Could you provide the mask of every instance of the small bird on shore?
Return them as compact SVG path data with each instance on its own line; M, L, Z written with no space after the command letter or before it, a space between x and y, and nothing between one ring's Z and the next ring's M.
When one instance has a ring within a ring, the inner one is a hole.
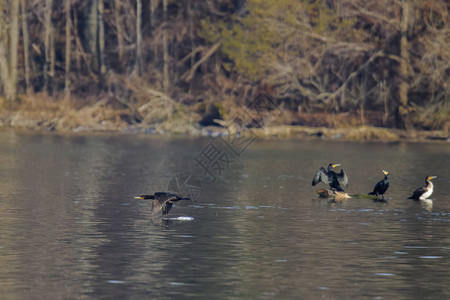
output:
M382 196L382 200L384 200L384 194L387 190L389 187L388 172L384 170L383 169L383 174L385 175L383 179L375 184L375 185L372 192L367 195L373 195L377 197L380 195Z
M341 192L345 191L341 188L340 183L341 183L346 186L348 186L348 179L343 169L342 168L340 173L338 173L334 172L333 168L334 168L341 165L340 164L336 164L330 163L328 166L328 170L325 170L322 166L315 175L313 179L312 184L314 187L317 183L322 182L328 184L331 190L336 190Z
M435 176L427 176L425 179L425 181L426 185L415 190L413 194L407 199L412 199L417 201L420 200L425 200L429 197L430 197L433 192L433 185L431 181L433 179L438 177Z
M167 215L172 207L173 203L178 201L185 200L189 200L191 199L187 198L180 197L172 193L168 192L157 192L152 195L141 195L133 198L136 198L134 199L149 200L153 200L152 205L152 211L154 214L160 211L162 211L162 216Z

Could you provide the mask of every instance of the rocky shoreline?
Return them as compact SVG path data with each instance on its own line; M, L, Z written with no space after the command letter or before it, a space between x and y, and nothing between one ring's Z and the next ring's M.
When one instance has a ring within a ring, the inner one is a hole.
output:
M211 126L203 127L195 123L167 124L163 122L154 125L132 124L119 120L115 121L90 119L83 123L79 122L67 122L64 118L56 117L47 119L35 118L29 118L26 113L20 112L0 115L0 127L31 131L50 132L55 132L67 135L93 132L102 133L133 134L164 135L174 135L220 137L230 137L234 134L230 128L219 126ZM391 142L400 141L423 142L450 142L450 136L445 131L404 130L364 126L336 128L314 127L295 125L275 125L261 128L244 128L238 133L243 136L253 136L259 138L304 139L313 139L353 141L370 141Z

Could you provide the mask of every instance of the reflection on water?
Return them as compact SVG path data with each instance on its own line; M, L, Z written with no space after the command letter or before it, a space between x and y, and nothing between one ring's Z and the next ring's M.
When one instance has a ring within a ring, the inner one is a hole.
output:
M309 298L448 299L450 295L450 201L446 191L450 187L448 166L450 147L446 144L408 144L354 143L314 141L256 141L213 182L208 178L201 182L201 201L175 206L166 218L150 215L151 202L132 199L136 195L164 190L177 173L195 171L194 158L210 140L131 136L64 136L19 134L5 130L0 136L0 298L29 299L87 298L212 298ZM311 180L317 168L332 162L341 163L349 177L349 193L367 194L383 176L380 170L387 169L391 175L385 203L360 198L334 203L316 197L315 190L324 186L311 187ZM432 202L416 202L406 199L423 181L425 175L437 175Z

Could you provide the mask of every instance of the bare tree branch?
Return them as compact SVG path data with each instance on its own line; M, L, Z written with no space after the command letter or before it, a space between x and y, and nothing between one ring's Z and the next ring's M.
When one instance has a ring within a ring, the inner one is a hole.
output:
M221 46L221 42L218 42L212 46L199 61L197 61L193 67L188 72L184 73L181 77L182 79L188 82L192 80L196 71L197 70L199 66L209 59L219 48Z

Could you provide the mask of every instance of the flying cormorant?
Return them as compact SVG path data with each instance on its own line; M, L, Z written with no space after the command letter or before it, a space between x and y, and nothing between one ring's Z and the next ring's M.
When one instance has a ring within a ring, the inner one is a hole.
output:
M334 189L338 191L345 191L341 188L340 183L341 183L346 186L348 185L348 179L343 169L342 168L340 173L335 173L333 170L334 167L340 166L340 164L334 164L330 163L328 166L328 171L326 171L322 166L315 175L312 182L312 184L314 187L317 183L322 182L329 185L330 189Z
M152 209L153 213L157 213L161 210L162 211L162 215L167 215L172 207L173 203L178 201L185 200L191 200L188 198L183 198L169 192L157 192L153 194L155 195L142 195L135 197L135 199L148 200L153 200L152 203Z
M372 192L367 195L373 195L379 197L377 196L382 195L382 199L384 200L384 194L387 190L389 187L388 172L384 170L382 171L384 174L385 175L383 179L375 184L374 189L373 187L373 192Z
M435 176L427 176L425 179L425 181L426 185L415 190L412 196L407 199L420 200L425 200L429 197L430 197L433 192L433 185L431 181L433 179L438 177Z

